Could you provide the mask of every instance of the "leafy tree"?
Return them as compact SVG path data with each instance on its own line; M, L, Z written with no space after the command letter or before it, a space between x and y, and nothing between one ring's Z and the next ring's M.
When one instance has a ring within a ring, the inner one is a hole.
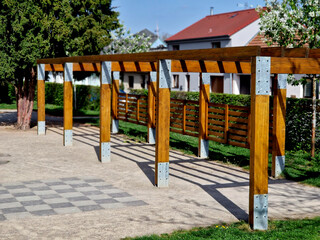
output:
M277 0L265 0L266 4L266 8L259 8L260 16L260 28L264 33L266 37L266 42L269 44L276 43L280 46L289 47L297 47L308 46L311 48L320 48L320 4L319 0L284 0L280 2ZM307 77L302 79L299 83L305 83L307 79L312 81L313 96L312 107L313 108L312 115L312 139L311 154L314 158L315 148L315 139L316 117L316 83L318 79L316 75L308 75ZM292 83L296 84L299 82L291 78Z
M26 129L30 127L30 122L33 106L36 81L36 60L40 58L48 58L70 56L93 54L99 54L102 48L110 43L110 32L119 27L118 17L118 13L111 8L111 0L102 0L98 1L94 0L30 0L26 1L22 0L0 0L0 81L7 81L14 85L16 90L17 108L18 115L16 127L20 129Z
M104 49L104 53L109 54L115 54L134 53L145 52L149 50L151 45L151 37L144 34L131 34L130 30L125 30L127 29L123 26L111 33L112 39L112 40L111 44Z

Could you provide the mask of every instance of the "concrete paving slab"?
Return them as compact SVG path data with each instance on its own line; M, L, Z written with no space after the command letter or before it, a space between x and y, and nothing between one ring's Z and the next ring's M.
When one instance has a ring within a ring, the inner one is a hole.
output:
M17 131L9 126L2 126L0 130L0 146L1 160L8 162L1 165L0 186L2 191L9 191L0 193L0 203L6 203L6 199L11 199L8 203L23 201L42 200L48 204L46 199L56 199L58 195L66 203L74 204L85 200L71 198L51 188L50 183L62 182L82 194L80 187L70 185L86 183L91 186L88 191L95 195L83 195L90 199L90 205L76 207L56 205L51 209L40 209L33 211L23 208L13 208L0 213L0 239L118 239L128 236L136 236L154 233L158 234L180 229L187 229L197 226L204 226L226 222L232 222L248 218L248 172L238 168L181 154L175 151L170 151L170 171L169 188L158 189L154 185L154 146L129 141L118 134L111 137L111 162L103 164L99 162L99 128L79 126L73 129L75 134L72 148L63 146L62 127L49 127L45 136L37 136L35 128L24 132ZM320 189L284 180L275 180L269 179L269 218L274 219L314 217L320 215ZM44 183L54 192L32 198L34 191L31 187L42 187ZM25 185L29 192L11 192L3 186L20 186ZM24 216L24 218L14 217L14 214ZM120 203L120 199L130 201ZM92 191L99 191L103 194L98 194ZM103 195L107 198L99 198Z

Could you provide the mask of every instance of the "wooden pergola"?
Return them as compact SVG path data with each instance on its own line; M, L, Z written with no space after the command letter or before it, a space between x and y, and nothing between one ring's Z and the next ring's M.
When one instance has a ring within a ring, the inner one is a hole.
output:
M120 72L150 72L150 83L148 87L148 130L149 142L156 144L155 172L155 184L159 187L167 187L169 178L169 142L170 120L170 92L172 72L196 72L200 74L199 119L199 157L208 157L208 132L207 111L209 102L210 86L210 73L238 73L251 74L251 80L250 143L250 179L249 202L249 222L253 229L267 229L268 195L268 164L269 142L269 97L271 93L271 74L276 74L274 89L272 144L273 165L272 170L273 176L277 176L284 166L286 88L287 74L320 74L320 49L301 48L297 49L246 47L235 47L231 48L154 52L133 54L103 55L41 59L37 61L38 67L38 134L45 134L45 92L44 87L45 71L60 71L64 73L64 146L72 146L72 80L74 71L100 72L100 162L107 162L111 160L110 155L111 151L110 146L111 120L112 118L112 132L118 132L118 113L117 108ZM224 121L228 121L227 115Z

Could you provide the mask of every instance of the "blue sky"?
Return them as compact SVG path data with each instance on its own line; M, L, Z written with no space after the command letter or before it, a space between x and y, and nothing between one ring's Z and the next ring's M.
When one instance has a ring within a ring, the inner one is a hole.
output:
M112 5L120 14L120 20L125 26L131 30L131 33L135 33L145 28L149 29L151 31L155 32L158 23L160 36L165 33L168 33L172 35L180 31L195 22L210 14L210 7L214 7L214 14L220 13L241 10L245 9L243 6L246 3L255 7L258 5L264 5L264 0L259 0L255 1L251 0L246 1L236 0L113 0ZM242 4L242 7L239 7L238 4Z

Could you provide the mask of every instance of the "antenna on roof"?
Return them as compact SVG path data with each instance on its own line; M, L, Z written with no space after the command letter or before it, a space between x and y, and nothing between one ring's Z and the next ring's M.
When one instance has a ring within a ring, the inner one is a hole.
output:
M253 8L253 6L251 3L249 6L248 2L244 2L246 3L239 3L238 2L237 7L246 9Z
M159 38L159 27L157 22L156 30L155 31L158 38Z
M210 15L213 15L214 9L214 7L210 7Z

